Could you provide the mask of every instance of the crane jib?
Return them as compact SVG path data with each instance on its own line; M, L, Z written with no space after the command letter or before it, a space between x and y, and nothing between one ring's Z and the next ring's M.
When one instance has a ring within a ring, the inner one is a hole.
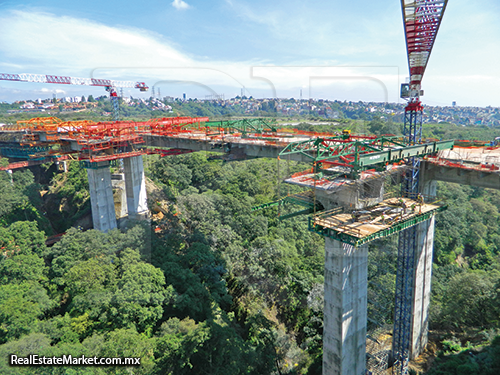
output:
M22 73L18 74L0 73L0 80L14 81L38 83L64 84L69 85L75 85L98 86L107 88L110 87L137 88L141 91L147 91L148 87L144 82L122 81L118 81L106 79L90 78L81 78L65 76L49 75Z

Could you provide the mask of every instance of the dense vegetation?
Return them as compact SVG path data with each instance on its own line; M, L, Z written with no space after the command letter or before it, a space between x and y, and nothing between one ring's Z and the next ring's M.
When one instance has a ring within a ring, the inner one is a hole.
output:
M277 160L256 160L225 163L203 152L180 156L146 159L147 174L162 191L168 209L151 226L137 223L124 232L115 229L107 234L73 228L89 213L89 198L85 171L74 162L66 175L49 166L7 174L0 172L0 249L0 374L53 374L207 374L321 374L322 330L323 238L309 232L303 216L279 222L276 208L252 212L252 206L273 200L295 190L291 186L277 185ZM428 374L498 374L500 319L500 192L458 185L439 183L438 195L448 198L449 208L436 219L431 328L439 332L440 354ZM396 245L393 238L371 244L369 270L370 284L387 291L378 301L386 310L370 307L370 313L382 324L391 324L394 285ZM22 356L32 353L48 356L74 355L124 357L142 357L139 368L112 367L8 367L7 355L11 353ZM380 134L398 133L399 124L372 121L352 124ZM304 165L281 161L280 170L282 175L305 169ZM46 235L65 232L62 240L51 247L45 245ZM426 129L434 134L441 130L437 127Z
M220 161L209 161L203 153L188 156L158 160L149 165L153 177L170 198L172 210L162 222L163 232L152 235L150 227L138 224L123 234L117 230L107 233L69 229L61 241L51 247L44 246L45 236L52 228L45 217L37 215L43 207L31 171L14 172L12 185L8 174L3 173L0 187L6 200L2 213L3 225L0 239L3 255L1 260L0 335L1 373L17 373L21 369L7 367L6 353L28 354L36 344L38 355L58 356L63 354L109 356L141 356L143 365L133 373L186 373L235 374L302 373L308 368L320 368L322 312L317 301L317 291L322 283L323 239L308 232L304 221L300 219L283 224L277 221L275 211L266 216L251 214L251 205L272 199L276 192L276 162L271 160L224 164ZM89 202L85 187L86 177L74 164L67 174L55 174L51 181L52 201L68 199L70 208L84 207ZM74 373L128 373L127 369L76 368ZM22 369L27 373L66 373L61 367ZM62 209L58 214L74 222L75 212ZM20 216L28 207L33 216ZM57 219L54 226L63 227Z

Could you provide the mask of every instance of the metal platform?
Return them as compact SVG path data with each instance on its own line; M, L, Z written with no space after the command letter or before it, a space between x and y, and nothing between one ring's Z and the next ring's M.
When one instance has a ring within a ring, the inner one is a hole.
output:
M434 200L427 203L419 203L417 199L404 198L389 198L374 206L358 211L347 210L342 208L338 208L321 213L313 217L309 218L309 230L342 242L350 244L357 247L373 240L391 235L413 226L430 218L438 212L448 208L443 202Z

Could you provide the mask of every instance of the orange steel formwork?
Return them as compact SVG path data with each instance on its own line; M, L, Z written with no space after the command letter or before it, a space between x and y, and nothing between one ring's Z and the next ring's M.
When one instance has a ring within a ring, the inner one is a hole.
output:
M55 117L46 118L35 118L25 121L20 121L16 124L2 127L1 131L23 132L20 144L28 146L43 146L48 148L47 154L51 155L55 153L79 153L78 159L92 162L105 161L137 156L146 153L158 153L163 155L184 153L186 151L179 151L171 153L166 150L149 152L145 149L138 149L137 145L144 144L143 135L184 136L195 131L201 135L205 130L201 124L209 120L206 116L197 118L185 117L166 118L154 119L143 122L121 121L110 122L78 121L63 121ZM53 146L58 145L68 146L70 141L76 141L81 148L77 151L62 147L55 150Z

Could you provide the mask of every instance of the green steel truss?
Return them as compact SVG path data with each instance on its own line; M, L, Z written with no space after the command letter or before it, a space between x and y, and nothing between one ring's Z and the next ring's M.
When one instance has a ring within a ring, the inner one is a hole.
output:
M308 215L315 212L313 208L308 208L306 209L279 216L278 218L280 221L292 218L293 217L299 216L302 215Z
M378 166L384 166L388 163L394 163L412 157L418 157L433 154L441 150L452 149L454 144L453 140L433 142L431 143L408 145L396 137L385 137L347 142L341 137L331 137L327 138L318 138L291 143L284 148L280 153L279 157L295 154L300 154L309 158L316 166L316 168L321 168L321 164L335 164L351 168L354 179L359 176L359 172L368 169Z
M48 155L50 148L45 146L21 146L17 147L14 146L10 147L0 147L0 155L4 157L16 158L27 159L42 158Z
M276 119L266 119L260 118L252 119L244 119L224 121L210 121L205 123L205 126L213 129L213 131L218 133L222 130L227 134L237 133L241 133L241 137L246 137L250 134L254 134L275 133L278 131Z
M280 206L285 204L285 198L275 201L266 203L256 206L252 207L252 211L256 211L259 210L264 209L275 206Z
M252 208L252 211L255 211L275 206L283 206L286 204L293 204L301 206L307 209L279 216L279 220L283 220L297 216L302 215L310 214L323 209L322 205L319 202L315 201L312 192L307 191L305 192L299 193L287 196L277 201L270 202L259 205Z

